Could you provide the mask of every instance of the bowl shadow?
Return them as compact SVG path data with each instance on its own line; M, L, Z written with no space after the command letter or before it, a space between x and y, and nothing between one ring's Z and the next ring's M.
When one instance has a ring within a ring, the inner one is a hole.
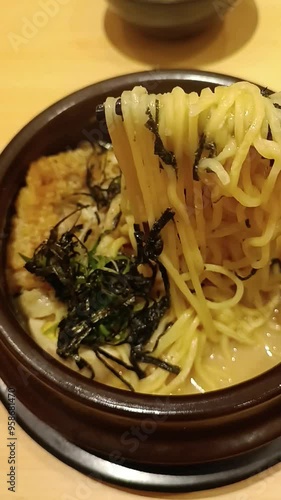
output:
M240 0L236 6L229 12L224 21L219 22L200 34L181 40L160 40L146 35L139 30L123 20L109 9L107 9L104 20L104 29L109 42L120 52L130 58L147 64L155 68L198 67L203 64L223 60L238 51L250 41L256 30L258 23L258 10L254 0ZM243 18L246 22L240 22Z

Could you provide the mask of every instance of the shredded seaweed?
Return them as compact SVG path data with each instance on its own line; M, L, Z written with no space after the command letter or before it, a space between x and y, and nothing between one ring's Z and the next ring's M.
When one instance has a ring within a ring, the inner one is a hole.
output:
M213 158L217 155L217 150L216 146L214 142L206 142L206 136L203 132L200 137L199 140L199 144L197 149L195 153L195 156L193 166L193 178L196 182L200 180L198 171L199 169L199 163L202 158L205 151L207 153L205 157L208 158ZM208 173L213 173L212 169L208 167L205 171Z
M204 150L206 139L206 138L205 134L202 134L199 139L199 144L197 149L195 153L195 155L193 167L193 178L195 181L199 181L200 180L199 178L198 171L199 163L201 159Z
M269 124L268 129L267 140L270 141L274 140L273 139L272 132L270 125ZM269 164L271 168L274 164L275 159L271 159L269 163ZM262 156L263 159L267 159L266 158Z
M88 230L85 235L83 241L85 244L89 238L90 237L92 233L92 229L88 229Z
M137 244L137 255L129 257L121 254L114 258L108 258L97 254L98 241L90 251L76 234L79 224L59 236L59 228L61 221L51 230L49 238L36 249L32 258L25 261L25 268L31 273L43 279L52 286L58 298L67 305L67 314L58 325L57 354L65 359L73 358L79 368L89 368L93 378L95 373L88 364L79 354L80 347L85 346L93 350L100 361L124 384L131 390L134 389L115 368L110 365L110 361L136 373L140 379L146 376L144 370L140 367L140 363L151 364L175 374L179 374L180 368L155 357L145 349L161 320L170 307L170 289L168 276L165 268L158 259L164 247L160 232L175 216L171 209L167 209L148 231L143 231L135 224L135 236ZM128 344L130 349L129 364L125 364L117 357L102 350L103 346ZM153 290L157 274L161 277L164 287L164 293L159 297L155 297ZM139 269L141 264L146 267L147 271L144 276Z
M102 179L98 182L94 182L94 177L95 169L102 166L101 159L98 157L103 157L106 151L112 150L112 145L103 141L99 141L99 143L95 145L95 161L93 161L93 156L90 157L86 168L86 179L85 179L88 192L76 192L71 195L74 196L79 196L81 195L92 198L96 205L98 210L104 209L108 209L112 201L121 191L121 171L115 178L107 178L105 174L104 168L102 168ZM98 213L96 213L97 222L100 224L100 218ZM81 203L77 202L77 208L81 208Z
M89 190L90 195L96 203L98 210L105 208L109 208L112 201L121 191L121 174L112 179L108 187L105 188L98 184L93 184L92 180L93 176L93 171L94 165L87 167L86 180L86 184Z
M113 222L112 231L113 231L118 227L122 214L122 213L120 210L117 215L114 217Z
M170 166L176 170L177 168L177 163L175 155L173 152L166 149L159 133L159 118L160 110L159 101L157 98L155 102L156 113L154 119L151 111L149 107L147 108L146 113L148 119L145 125L147 129L154 134L155 138L154 150L154 154L158 156L163 163Z
M217 154L217 148L215 143L213 142L208 142L210 143L205 143L205 150L209 151L209 154L208 158L214 158Z
M261 90L261 94L262 96L267 98L271 96L274 93L266 87L267 88L262 88ZM277 109L281 109L281 105L277 103L273 102L274 107Z
M263 87L261 90L261 95L264 97L269 97L272 93L272 91L267 88L269 87Z

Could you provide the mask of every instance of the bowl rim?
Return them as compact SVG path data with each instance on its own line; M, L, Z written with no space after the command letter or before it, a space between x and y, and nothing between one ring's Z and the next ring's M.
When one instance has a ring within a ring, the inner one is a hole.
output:
M202 418L214 418L254 407L265 403L281 395L281 363L267 371L253 378L236 385L202 394L172 396L135 393L105 385L95 381L91 381L80 374L63 365L44 351L21 327L12 308L8 310L2 307L2 299L0 305L0 340L25 367L30 372L69 397L75 397L86 405L104 408L113 413L136 415L167 414L176 420L188 416L195 420ZM20 152L23 147L33 136L35 132L66 110L101 94L110 94L113 90L121 85L125 87L157 81L173 80L177 86L184 81L196 81L202 83L220 85L228 85L242 80L236 77L204 71L183 69L164 69L126 74L98 82L76 91L56 102L36 116L16 134L0 155L0 190L2 171L6 172L11 162ZM0 288L0 297L3 292Z

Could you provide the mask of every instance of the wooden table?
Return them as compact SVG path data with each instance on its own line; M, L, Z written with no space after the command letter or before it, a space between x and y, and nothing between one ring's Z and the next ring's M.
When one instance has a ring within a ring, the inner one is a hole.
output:
M217 28L189 40L171 43L148 40L123 24L118 18L108 12L104 0L18 0L14 2L0 1L1 12L0 55L0 114L0 150L20 128L36 114L61 97L81 87L109 77L140 70L155 68L198 68L230 74L261 83L274 89L281 89L281 67L280 63L281 45L281 0L241 0L232 11L221 28ZM279 500L281 493L281 464L253 478L232 486L206 492L178 495L170 495L126 492L91 480L60 462L41 448L17 427L17 489L15 494L7 491L6 476L8 471L6 442L7 436L7 413L0 404L0 499L5 500L12 498L19 500L105 500L155 498L238 500Z

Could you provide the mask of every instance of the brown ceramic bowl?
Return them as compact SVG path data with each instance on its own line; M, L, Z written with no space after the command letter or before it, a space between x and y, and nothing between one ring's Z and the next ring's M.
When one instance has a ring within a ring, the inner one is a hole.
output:
M205 29L223 20L224 17L228 10L233 7L237 0L107 0L110 8L113 11L126 21L150 35L161 38L174 39L192 35Z
M222 470L223 464L235 459L249 463L248 453L264 450L281 436L281 365L251 380L230 388L201 395L170 397L134 394L93 382L63 366L36 345L21 325L8 294L5 276L5 248L14 201L19 189L23 185L28 164L42 155L53 154L76 145L81 139L106 139L106 128L95 121L95 107L110 95L119 96L124 89L131 89L137 84L143 84L150 92L162 92L171 90L176 85L182 86L187 92L198 91L207 86L213 88L217 85L234 83L235 78L196 71L169 70L165 71L139 73L116 78L87 87L58 102L31 121L10 143L0 157L0 376L6 385L15 388L18 400L34 416L53 430L59 433L60 438L101 459L108 465L112 462L119 464L122 470L129 466L131 471L138 469L155 472L160 470L163 477L171 471L181 475L192 467L203 467L211 462L213 471ZM131 482L136 486L144 487L135 480L131 480L132 475L124 473L123 483ZM104 468L100 474L110 480L115 480ZM267 459L265 466L279 459L280 455ZM223 478L221 483L233 480L232 475ZM79 468L83 468L83 459L81 455ZM70 452L65 460L71 462ZM201 481L199 488L207 484ZM239 476L249 475L249 471Z

